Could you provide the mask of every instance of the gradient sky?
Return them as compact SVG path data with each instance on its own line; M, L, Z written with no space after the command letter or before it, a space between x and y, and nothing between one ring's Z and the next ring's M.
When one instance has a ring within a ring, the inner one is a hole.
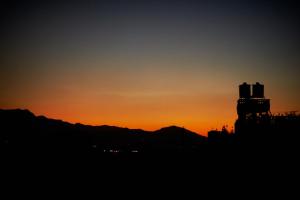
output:
M73 2L52 1L40 3L32 1L3 3L0 7L2 12L0 46L0 108L26 108L37 114L68 121L96 125L104 124L152 130L171 125L181 126L205 135L208 130L218 128L226 124L231 128L237 116L236 111L236 101L238 97L238 85L243 82L254 83L258 81L265 84L265 96L271 99L271 109L272 113L300 110L299 76L300 53L299 4L287 1L170 1L132 1L124 0L88 1Z

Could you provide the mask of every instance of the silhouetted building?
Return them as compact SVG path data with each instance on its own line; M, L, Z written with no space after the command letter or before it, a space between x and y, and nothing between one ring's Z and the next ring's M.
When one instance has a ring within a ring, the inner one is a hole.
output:
M251 131L249 130L258 126L261 128L269 123L270 123L270 99L266 99L264 95L264 85L257 82L253 84L251 88L249 84L245 83L239 86L239 98L237 102L237 110L238 118L235 124L235 133L240 134L238 133L245 132L243 133ZM252 87L252 93L250 92Z
M237 106L237 110L238 118L241 119L246 119L250 117L252 118L256 118L265 115L269 115L270 111L270 99L265 99L264 96L264 87L261 83L260 85L258 82L256 84L252 85L252 96L251 94L250 85L246 83L241 84L239 87L240 98L238 99Z
M211 144L226 144L230 142L232 137L231 138L232 134L229 133L225 126L223 126L221 131L216 130L212 130L208 132L208 140L210 143Z

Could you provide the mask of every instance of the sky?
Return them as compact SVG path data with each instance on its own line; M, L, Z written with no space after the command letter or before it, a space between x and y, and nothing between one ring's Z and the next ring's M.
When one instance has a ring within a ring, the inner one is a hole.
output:
M300 110L299 76L300 68L300 41L299 5L294 1L215 1L166 0L154 1L133 0L81 1L13 1L0 4L1 13L0 50L0 108L10 109L15 108L29 109L36 114L71 122L95 125L111 125L149 130L156 130L162 127L173 125L180 126L204 135L211 129L221 129L224 124L231 129L237 116L236 111L236 102L238 98L238 85L244 82L252 83L259 82L265 84L265 96L271 99L271 113Z

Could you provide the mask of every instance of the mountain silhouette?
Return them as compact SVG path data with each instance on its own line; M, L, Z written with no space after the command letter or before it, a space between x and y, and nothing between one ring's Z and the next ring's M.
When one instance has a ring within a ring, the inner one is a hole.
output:
M215 130L208 132L208 137L201 136L184 128L175 126L166 127L155 131L147 131L139 129L132 129L106 125L98 126L85 125L78 123L74 124L55 119L50 119L44 116L36 116L28 110L15 109L11 110L6 110L0 109L0 140L1 146L8 150L8 148L22 152L26 151L39 152L94 152L104 154L138 153L187 152L196 152L202 155L212 155L222 157L230 155L234 155L239 152L260 154L263 152L277 152L276 155L284 151L295 152L299 146L300 118L298 115L276 116L272 116L257 123L257 119L251 119L244 121L236 120L239 128L237 133L229 133L224 126L221 132Z
M156 131L146 131L139 129L131 129L105 125L101 126L95 126L85 125L78 123L74 124L54 119L50 119L44 116L36 116L28 110L15 109L13 110L6 110L0 109L0 115L1 143L8 147L8 144L14 148L27 149L68 150L83 150L114 153L125 152L143 152L170 151L174 152L189 151L195 150L200 145L207 142L207 138L186 129L174 126L167 127Z

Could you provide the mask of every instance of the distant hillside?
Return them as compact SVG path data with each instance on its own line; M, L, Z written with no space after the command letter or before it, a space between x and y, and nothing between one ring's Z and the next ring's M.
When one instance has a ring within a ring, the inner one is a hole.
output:
M139 129L131 129L105 125L101 126L94 126L79 124L73 124L59 120L52 119L42 116L36 116L31 112L27 110L16 109L14 110L0 110L0 121L1 143L8 147L8 143L12 147L26 149L59 150L83 150L115 153L120 152L130 152L181 151L195 151L203 144L207 142L207 138L199 135L186 129L174 126L164 128L152 132Z

